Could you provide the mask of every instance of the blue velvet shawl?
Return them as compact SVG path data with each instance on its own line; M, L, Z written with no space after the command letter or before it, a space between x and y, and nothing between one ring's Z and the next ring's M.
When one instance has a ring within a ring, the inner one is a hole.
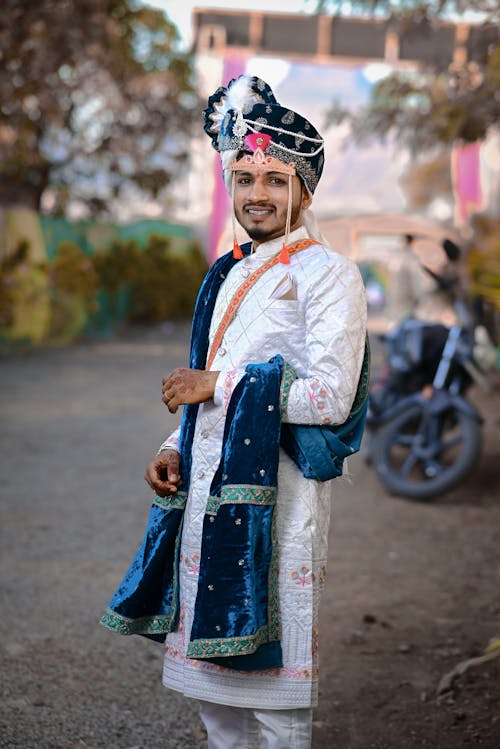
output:
M248 365L232 396L227 413L220 464L212 481L204 520L199 579L194 618L187 655L191 658L210 660L230 668L245 670L279 667L282 663L273 516L277 490L277 474L280 438L281 409L286 403L287 391L294 375L279 355L267 363ZM179 552L184 510L191 474L191 450L198 409L197 405L184 406L180 442L182 491L165 498L155 497L144 539L130 567L101 620L103 626L123 634L140 634L162 641L177 625L179 612L178 587ZM207 357L209 328L218 290L235 261L229 253L218 260L209 272L201 288L195 310L191 343L190 368L203 369ZM242 249L248 255L250 244Z
M242 670L268 669L282 666L276 554L273 511L277 493L277 476L280 442L305 474L315 477L311 467L312 457L321 466L330 461L334 476L340 472L330 446L326 451L324 439L316 429L307 430L306 448L300 449L300 440L290 425L281 426L281 417L296 372L277 355L267 363L248 365L231 398L226 419L220 463L211 484L204 520L198 588L187 656L194 659L206 659L226 667ZM101 619L105 627L122 634L139 634L161 641L177 627L179 614L178 573L183 514L189 488L191 469L191 451L198 410L198 405L186 405L183 412L180 442L182 491L165 498L155 497L144 538L129 569ZM214 264L201 287L194 314L190 358L190 368L204 369L208 351L210 323L219 288L236 261L229 252ZM357 418L355 435L361 439L367 384L362 376L353 415ZM250 252L250 244L243 246L244 255ZM348 444L346 454L355 451ZM323 460L317 451L323 450Z

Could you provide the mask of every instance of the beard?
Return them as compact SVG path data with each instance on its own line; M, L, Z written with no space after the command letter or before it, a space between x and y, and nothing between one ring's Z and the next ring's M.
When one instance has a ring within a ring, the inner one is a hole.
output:
M253 225L247 226L247 222L243 210L242 212L235 210L236 218L238 222L246 232L250 239L255 241L262 242L272 238L276 238L285 234L286 230L286 214L284 215L282 225L278 224L271 228L258 225ZM302 211L301 202L292 204L290 226L292 231L300 225L300 219Z
M266 237L269 235L269 231L262 229L258 227L248 229L248 228L243 227L250 238L250 239L258 241L265 241ZM283 232L284 234L284 229Z

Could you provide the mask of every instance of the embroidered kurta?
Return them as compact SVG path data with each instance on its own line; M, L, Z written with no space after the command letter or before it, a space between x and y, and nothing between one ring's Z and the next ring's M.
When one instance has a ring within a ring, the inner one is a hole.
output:
M317 702L318 674L317 650L319 597L325 579L332 482L321 483L305 478L288 456L280 449L275 517L279 572L279 596L283 667L272 670L241 672L186 657L197 592L203 523L211 483L220 459L226 412L231 393L248 363L262 363L279 353L296 371L298 378L291 386L284 420L294 423L307 424L342 423L348 416L355 394L363 358L366 330L366 301L359 271L351 260L317 243L293 255L289 265L278 264L264 273L248 293L226 331L210 369L220 371L214 400L200 405L192 450L192 467L182 535L179 575L180 619L178 629L166 636L163 682L166 686L192 697L229 705L257 708L292 708L314 706ZM210 345L237 289L247 278L280 250L282 239L261 244L253 254L234 265L219 290L210 329ZM290 244L308 237L304 227L290 234ZM163 444L176 447L177 432Z

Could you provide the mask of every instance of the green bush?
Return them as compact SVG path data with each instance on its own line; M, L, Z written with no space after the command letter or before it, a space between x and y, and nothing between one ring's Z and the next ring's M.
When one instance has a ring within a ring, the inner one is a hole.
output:
M125 241L115 240L109 248L100 251L92 257L94 268L97 275L99 288L105 291L110 295L114 294L125 285L130 285L134 277L137 268L141 262L143 252L139 246L135 241Z
M16 277L18 269L28 264L29 243L23 239L12 254L1 261L0 266L0 329L7 330L12 326L14 319L14 311L16 303L16 297L17 281Z
M60 242L53 262L37 263L29 259L29 244L23 241L14 253L0 265L0 334L6 342L24 337L38 343L45 339L54 342L70 342L86 332L114 333L118 325L129 323L154 323L191 316L197 293L207 269L207 265L203 255L196 243L191 242L183 254L173 251L171 238L150 235L145 248L141 248L135 241L115 241L110 247L88 256L75 242Z
M148 323L191 316L199 287L207 269L206 262L197 246L192 242L185 254L181 255L172 253L169 240L160 236L151 235L145 249L140 255L139 260L130 276L131 296L130 322Z
M92 259L75 242L63 241L58 246L54 260L50 263L49 269L51 311L50 324L48 336L52 342L69 342L79 337L85 329L89 314L94 313L97 307L95 297L98 287L98 279Z
M0 262L0 347L4 349L28 347L34 343L39 343L46 338L50 319L50 309L49 286L46 263L36 261L29 257L30 247L26 240L22 240L13 253Z

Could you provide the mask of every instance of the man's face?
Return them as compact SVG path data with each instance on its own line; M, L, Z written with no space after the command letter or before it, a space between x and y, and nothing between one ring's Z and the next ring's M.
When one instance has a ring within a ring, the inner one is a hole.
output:
M285 234L288 203L288 189L289 179L288 175L274 171L246 171L242 170L234 172L234 209L237 220L254 242L256 246L262 242L272 240ZM310 204L311 199L303 187L299 177L292 176L292 193L291 230L298 228L302 222L302 210Z

